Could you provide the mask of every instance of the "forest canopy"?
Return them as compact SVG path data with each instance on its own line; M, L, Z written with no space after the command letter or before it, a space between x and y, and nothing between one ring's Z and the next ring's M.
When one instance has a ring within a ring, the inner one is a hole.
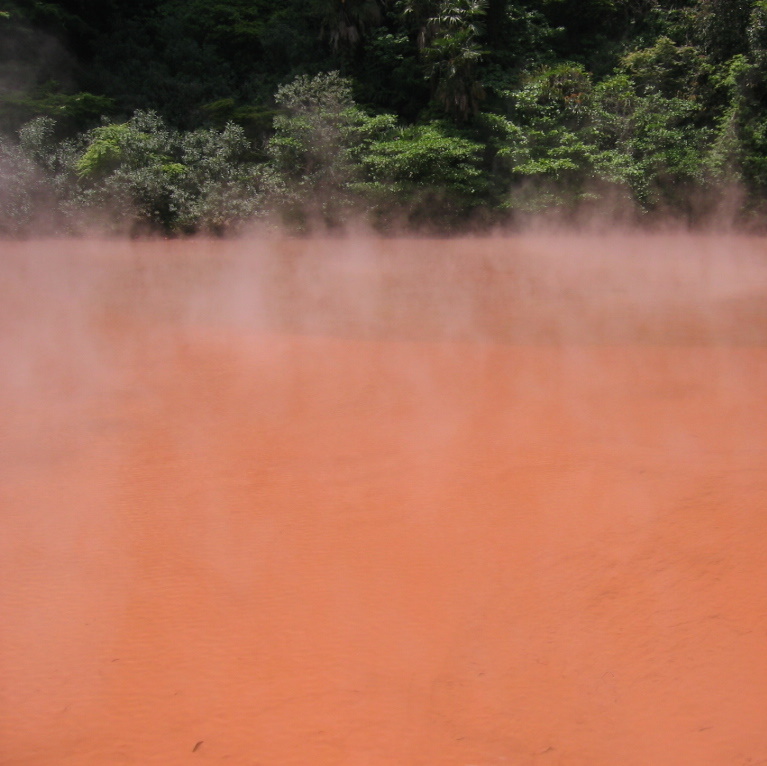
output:
M767 0L236 0L10 0L0 5L0 233L75 231L93 219L116 231L228 232L256 219L275 220L301 231L317 222L332 229L361 216L383 230L396 226L438 231L512 223L540 213L577 217L586 211L611 208L638 221L667 215L695 225L726 208L742 226L765 221L767 190Z

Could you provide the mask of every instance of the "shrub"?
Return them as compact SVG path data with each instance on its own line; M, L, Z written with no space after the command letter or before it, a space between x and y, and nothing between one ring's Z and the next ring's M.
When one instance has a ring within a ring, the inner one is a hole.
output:
M406 213L410 223L419 226L431 224L449 226L467 219L486 200L487 180L481 165L484 151L483 145L460 135L447 123L437 121L426 124L399 129L386 138L371 142L361 159L367 174L369 192L376 196L376 213L392 215L399 207Z
M220 232L233 228L257 214L262 201L259 186L259 170L254 153L241 127L229 123L221 130L207 129L183 132L170 129L157 114L152 112L137 112L127 123L103 125L89 132L86 147L76 164L81 182L80 204L91 211L110 211L118 225L175 232L191 232L201 230Z
M306 226L313 217L329 227L338 226L359 207L362 176L361 158L376 139L394 130L395 118L391 115L369 116L353 103L351 83L335 71L311 77L300 76L278 90L275 99L282 112L275 120L275 133L267 145L272 196L285 221L293 225Z

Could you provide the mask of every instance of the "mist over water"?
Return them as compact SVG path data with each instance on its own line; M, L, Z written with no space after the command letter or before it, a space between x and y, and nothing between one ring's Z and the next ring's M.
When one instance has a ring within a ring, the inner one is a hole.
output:
M349 238L138 241L84 239L0 244L0 765L182 764L205 760L238 764L609 765L758 763L767 757L762 711L767 703L767 565L762 548L767 525L767 246L762 238L670 234L530 235L449 239Z

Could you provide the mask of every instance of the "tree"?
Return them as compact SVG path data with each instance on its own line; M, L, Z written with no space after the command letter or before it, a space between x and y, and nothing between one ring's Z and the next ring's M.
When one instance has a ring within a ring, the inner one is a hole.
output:
M119 226L135 229L161 230L167 232L226 231L257 215L262 207L261 170L242 128L233 124L226 125L223 130L201 129L185 132L172 129L154 112L137 112L124 124L104 124L88 133L86 147L79 157L76 167L81 180L79 206L92 212L109 210Z
M353 210L355 199L351 184L360 180L358 157L369 143L394 128L395 118L391 115L368 116L353 101L350 80L341 77L337 71L312 76L302 75L278 89L275 99L282 112L275 120L275 133L267 147L274 193L285 217L291 222L303 226L316 217L328 226L339 226Z
M48 233L52 216L50 211L55 210L55 193L48 179L31 156L26 154L20 146L7 138L0 137L0 175L2 179L0 186L0 236L17 236L30 233L34 229L38 233Z
M628 73L641 91L656 90L666 97L679 96L689 98L698 97L706 81L711 75L711 68L701 51L692 46L676 45L669 37L661 36L655 41L654 45L631 52L621 59L621 68Z
M747 33L754 0L701 0L698 9L698 23L705 50L715 62L721 63L736 55L746 53L748 44Z
M381 23L382 19L381 0L325 0L322 4L323 16L321 31L322 36L328 40L335 51L343 47L356 48L370 29Z
M482 167L483 145L456 134L455 128L445 122L435 121L424 125L401 128L378 140L371 142L361 157L377 212L384 218L405 212L411 225L449 228L463 222L487 201L487 180Z
M477 67L482 57L482 51L479 46L480 26L487 8L487 0L403 0L402 7L403 18L409 18L415 23L417 30L417 40L426 77L431 83L433 97L446 113L458 122L465 122L478 111L480 101L484 96L484 91L477 75Z

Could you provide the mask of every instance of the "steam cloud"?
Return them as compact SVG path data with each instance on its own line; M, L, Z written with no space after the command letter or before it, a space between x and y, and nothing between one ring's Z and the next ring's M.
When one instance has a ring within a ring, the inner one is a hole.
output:
M550 233L541 229L520 236L441 239L351 237L154 240L54 239L3 243L0 265L0 522L0 676L0 762L33 766L55 763L185 763L191 757L229 758L235 763L483 763L507 758L527 762L630 763L639 751L651 763L728 762L733 752L755 758L764 752L764 573L767 335L767 264L761 239L682 233Z

